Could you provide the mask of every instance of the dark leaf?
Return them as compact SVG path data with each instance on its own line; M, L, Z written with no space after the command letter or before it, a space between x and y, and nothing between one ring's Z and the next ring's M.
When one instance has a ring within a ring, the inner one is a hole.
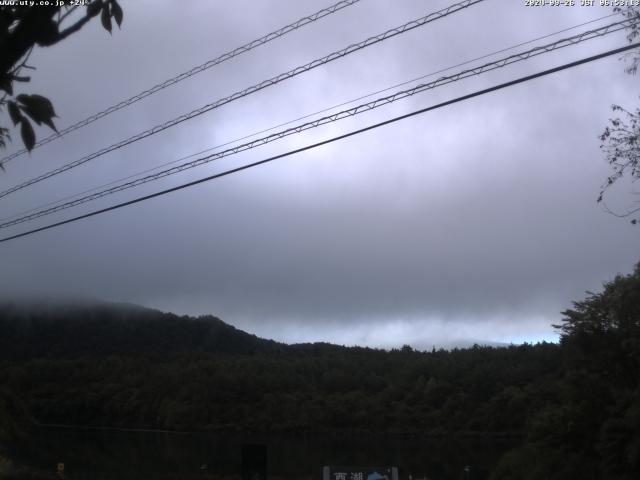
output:
M100 13L102 6L102 1L100 0L93 0L87 7L87 15L90 17L94 17Z
M50 117L43 117L39 116L39 114L28 108L24 108L24 110L36 123L36 124L40 125L43 123L48 126L53 130L57 132L55 125Z
M10 95L13 95L13 89L12 82L11 78L5 75L3 75L0 79L0 89L4 90L6 92Z
M47 120L43 120L43 124L44 123L57 133L58 132L56 127L55 126L54 122L50 119L45 119Z
M54 130L56 130L52 120L56 115L50 100L38 94L29 95L22 94L15 98L21 102L23 110L39 125L44 123Z
M48 118L52 118L56 117L56 113L50 100L43 96L35 94L30 95L18 95L17 100L26 105L40 112L42 116Z
M110 33L111 33L112 29L111 19L109 11L109 4L104 4L101 15L101 21L104 28Z
M47 118L49 119L44 119L42 120L44 124L45 124L48 126L57 133L58 132L56 127L55 126L55 125L51 119L52 118Z
M41 125L43 120L42 119L39 114L37 110L35 110L31 107L22 105L21 107L24 112L34 121L35 121L37 125Z
M35 134L33 128L28 120L25 117L21 123L21 136L24 144L27 150L31 151L35 145Z
M7 106L8 104L8 110L10 117L14 124L15 125L17 125L22 119L22 115L18 106L14 101L8 101Z
M120 27L123 19L123 11L119 4L118 4L116 0L112 0L111 3L111 7L112 15L116 22L118 26L119 27Z
M9 29L9 20L8 22L4 15L0 15L0 42L4 40L7 37Z
M44 19L38 23L38 31L37 36L35 39L37 45L42 46L49 46L57 43L59 34L57 22L52 18Z

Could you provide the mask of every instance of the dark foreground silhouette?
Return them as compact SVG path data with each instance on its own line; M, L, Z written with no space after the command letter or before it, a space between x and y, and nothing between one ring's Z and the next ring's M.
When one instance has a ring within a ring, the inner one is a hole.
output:
M408 346L390 351L322 344L285 345L242 332L213 317L188 318L128 305L92 304L22 306L8 302L0 307L0 434L5 445L15 436L29 435L29 425L44 424L151 429L179 431L330 432L428 436L511 437L519 446L504 455L491 474L493 479L640 479L640 264L631 275L618 277L562 314L560 344L519 345L502 348L487 347L419 352ZM10 468L8 460L0 460L0 476Z

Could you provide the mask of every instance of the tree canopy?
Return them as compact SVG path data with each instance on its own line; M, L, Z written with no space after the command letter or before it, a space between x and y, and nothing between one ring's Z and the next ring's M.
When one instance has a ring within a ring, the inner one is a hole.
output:
M53 120L56 116L53 105L49 99L42 95L22 93L16 94L16 84L30 82L30 77L23 74L23 70L35 70L27 62L34 47L48 47L54 45L80 30L95 17L100 16L103 27L111 34L112 28L112 18L119 27L123 19L123 12L117 0L93 0L86 5L84 14L78 18L75 13L80 7L76 5L56 5L52 2L48 5L33 5L25 6L17 4L0 6L0 88L5 93L0 99L0 108L5 108L14 127L20 129L20 135L25 146L29 151L35 146L36 136L32 122L56 130ZM4 148L11 137L9 128L0 124L0 148Z
M288 345L256 338L213 317L187 318L145 309L102 304L57 308L23 308L13 303L0 306L0 372L6 399L20 398L28 416L41 423L155 429L284 432L358 432L439 436L509 436L518 445L504 455L492 473L491 479L636 480L640 475L640 263L627 275L618 275L598 293L590 293L563 313L560 344L546 343L499 348L487 347L421 352L407 346L389 351L324 344ZM4 408L6 412L15 403L5 401Z
M588 292L588 296L585 300L574 302L574 308L564 311L563 323L557 326L565 339L575 336L585 335L615 335L625 339L640 338L640 263L638 263L630 275L617 275L614 280L605 283L603 291L599 293Z

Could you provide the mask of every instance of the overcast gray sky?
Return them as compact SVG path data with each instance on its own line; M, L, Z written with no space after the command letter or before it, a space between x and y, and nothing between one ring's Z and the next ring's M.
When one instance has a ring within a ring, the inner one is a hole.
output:
M609 172L597 140L611 115L610 104L639 105L637 79L624 73L624 61L616 56L444 108L167 196L0 245L1 289L9 295L67 296L131 302L181 314L214 314L231 324L261 336L289 342L317 341L390 347L408 343L418 348L477 342L519 342L557 339L551 325L559 321L561 311L619 273L628 273L639 259L639 228L605 213L595 202L601 184ZM5 217L235 139L431 72L612 13L609 7L526 7L524 0L489 0L254 94L0 200L0 216ZM34 51L30 63L38 68L22 91L47 95L54 103L61 128L179 73L331 4L329 0L161 1L122 1L125 22L109 36L96 21L57 46ZM285 71L455 2L437 0L363 0L357 4L205 72L11 162L0 180L3 189ZM623 32L452 84L371 112L301 134L50 217L2 231L12 234L248 163L530 73L626 44ZM622 182L609 199L614 208L632 202L631 184ZM536 43L541 44L613 21L608 19ZM22 145L16 140L7 153Z

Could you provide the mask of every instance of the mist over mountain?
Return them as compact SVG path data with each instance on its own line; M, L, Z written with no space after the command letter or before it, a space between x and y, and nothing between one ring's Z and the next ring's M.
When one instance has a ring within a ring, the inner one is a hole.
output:
M173 354L190 352L231 353L239 354L272 351L285 346L272 340L266 340L237 329L214 316L201 316L196 318L176 315L131 304L108 303L95 300L61 300L44 299L32 302L21 301L0 303L0 359L60 358L95 357L114 355Z
M99 302L22 304L8 301L0 305L0 441L8 442L21 428L40 426L261 433L345 433L450 437L510 438L517 446L501 457L491 479L537 478L635 479L640 471L640 443L639 324L640 263L631 275L618 277L604 285L603 293L591 293L562 314L560 343L517 344L502 348L475 345L465 349L418 351L407 345L391 350L341 346L324 343L288 345L260 338L237 329L212 316L186 317L130 305Z
M225 353L243 354L289 350L303 351L309 348L310 343L287 344L259 337L236 328L211 315L194 317L177 315L128 303L114 303L91 299L63 299L44 298L36 300L0 301L0 359L59 358L72 358L86 356L130 355L135 354L172 354L192 352ZM469 339L455 343L451 348L470 348L477 344L495 347L507 347L505 343ZM314 342L315 348L347 348L323 342Z

